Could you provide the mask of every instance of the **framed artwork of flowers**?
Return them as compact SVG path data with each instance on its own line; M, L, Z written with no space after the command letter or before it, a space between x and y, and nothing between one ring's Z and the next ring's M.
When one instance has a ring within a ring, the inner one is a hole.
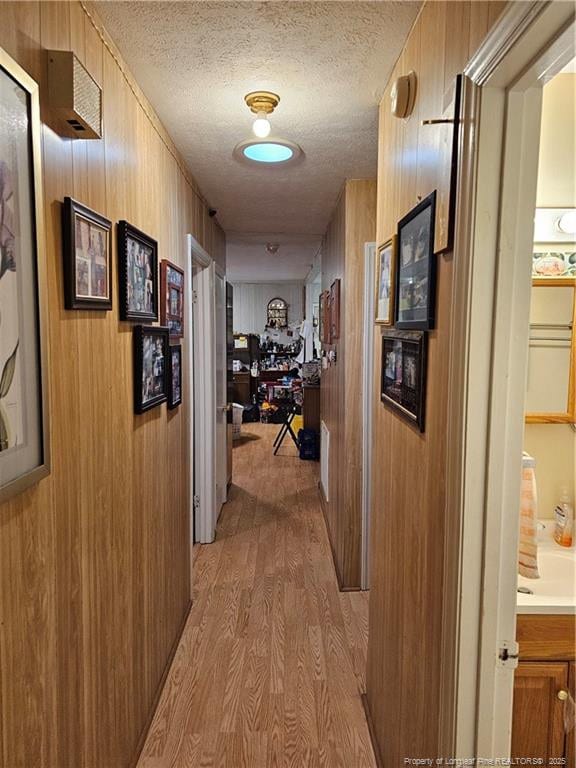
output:
M0 503L49 474L49 446L46 339L46 315L47 309L42 198L40 129L38 85L0 48Z

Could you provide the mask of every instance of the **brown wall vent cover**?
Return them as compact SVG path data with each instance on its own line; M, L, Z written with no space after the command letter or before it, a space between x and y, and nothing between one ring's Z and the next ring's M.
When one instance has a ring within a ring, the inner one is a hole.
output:
M69 51L48 51L48 90L49 106L58 123L59 132L65 136L84 139L98 139L102 137L102 92L100 87L74 54Z

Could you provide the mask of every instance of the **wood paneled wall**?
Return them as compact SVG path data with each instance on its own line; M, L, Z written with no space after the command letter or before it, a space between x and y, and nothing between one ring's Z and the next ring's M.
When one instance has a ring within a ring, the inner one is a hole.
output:
M329 501L322 500L340 587L344 589L359 589L361 574L362 492L362 356L364 271L364 244L375 240L376 214L376 180L349 180L344 186L324 238L322 250L322 290L329 290L335 278L341 279L341 301L340 338L329 349L335 349L337 361L322 372L321 391L321 417L330 431Z
M139 417L132 414L132 326L118 320L118 291L114 286L114 311L107 313L64 311L63 300L60 214L62 198L70 194L115 221L124 218L159 240L159 256L185 265L185 235L190 231L219 262L225 259L225 240L171 142L97 21L77 2L1 2L0 7L0 45L40 83L41 99L46 89L46 49L72 49L103 88L105 138L100 141L65 141L43 124L44 195L47 239L46 253L49 288L49 360L52 474L38 485L0 507L0 765L4 768L125 768L133 763L172 649L188 610L190 595L187 425L189 404L167 414L165 405Z
M444 550L447 398L447 373L449 365L453 253L438 256L436 330L430 332L425 434L421 434L380 403L381 338L379 332L375 341L374 419L370 618L367 675L367 698L375 738L385 766L400 766L407 757L436 757L442 705L440 683L443 606L448 597L443 579ZM480 44L506 4L499 2L427 2L423 7L383 95L380 111L379 142L377 239L380 244L395 232L397 221L433 189L439 189L439 219L446 221L447 175L444 126L421 126L422 119L441 117L452 98L454 79ZM398 76L414 69L418 77L417 101L413 115L406 122L390 116L390 86Z

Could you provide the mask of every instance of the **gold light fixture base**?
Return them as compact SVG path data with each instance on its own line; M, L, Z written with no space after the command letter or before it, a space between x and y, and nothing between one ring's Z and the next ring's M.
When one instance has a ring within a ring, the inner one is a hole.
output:
M278 105L281 98L276 94L266 91L255 91L247 94L244 98L247 105L252 112L256 114L263 112L270 115Z

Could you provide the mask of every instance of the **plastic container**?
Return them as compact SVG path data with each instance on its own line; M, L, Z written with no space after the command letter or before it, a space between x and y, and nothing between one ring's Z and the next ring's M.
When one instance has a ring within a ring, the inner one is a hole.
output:
M236 403L232 403L232 434L234 440L241 436L242 417L244 409L242 405Z
M574 513L574 509L567 488L562 488L559 504L555 509L555 516L554 539L559 546L571 547L573 539Z

